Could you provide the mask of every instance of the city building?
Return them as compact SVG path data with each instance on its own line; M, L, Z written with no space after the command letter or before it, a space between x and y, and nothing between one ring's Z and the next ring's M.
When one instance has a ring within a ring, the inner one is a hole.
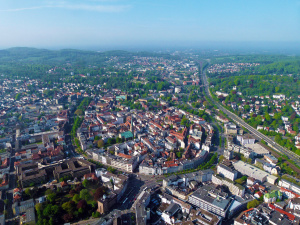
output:
M217 166L217 174L219 174L221 176L231 180L231 181L235 181L233 180L237 179L238 173L231 164L230 162L224 160L224 161ZM227 162L226 164L228 165L225 165L225 163L226 161Z
M234 168L242 174L243 174L258 180L261 182L266 182L266 181L272 184L274 184L277 179L277 177L269 174L270 173L268 173L253 166L242 161L238 161L233 163Z
M229 199L225 199L227 198L221 195L223 194L215 189L216 188L207 187L208 186L200 188L188 197L188 202L191 204L204 210L215 214L224 218L226 217L227 213L228 210L231 204L231 200Z

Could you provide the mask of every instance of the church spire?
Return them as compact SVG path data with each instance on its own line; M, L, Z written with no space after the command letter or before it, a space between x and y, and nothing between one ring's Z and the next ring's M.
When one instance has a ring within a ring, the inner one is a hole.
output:
M131 117L131 121L130 130L133 135L133 140L134 138L134 133L133 120L133 114Z

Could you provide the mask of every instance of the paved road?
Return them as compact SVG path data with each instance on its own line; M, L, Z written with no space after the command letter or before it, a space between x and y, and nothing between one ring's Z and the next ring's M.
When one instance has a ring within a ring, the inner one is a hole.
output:
M272 140L272 139L261 133L247 123L235 114L231 112L225 108L218 102L217 102L213 99L209 89L209 86L205 72L201 74L202 80L205 87L205 92L218 108L239 125L243 127L244 127L255 136L259 140L263 140L269 144L273 149L280 153L285 155L290 159L294 161L297 165L300 165L300 156L299 156L293 152L279 145Z
M142 186L145 184L144 181L140 180L133 176L129 178L129 183L127 188L123 196L120 200L120 204L119 202L116 208L120 210L129 210L132 206L139 193L142 189Z
M16 172L14 167L15 157L15 148L12 148L10 160L10 164L9 181L9 189L5 191L6 198L8 199L8 204L6 209L8 215L6 219L6 224L11 225L11 224L15 224L16 217L14 217L12 208L13 200L13 190L16 186ZM13 136L13 142L15 142L15 136Z

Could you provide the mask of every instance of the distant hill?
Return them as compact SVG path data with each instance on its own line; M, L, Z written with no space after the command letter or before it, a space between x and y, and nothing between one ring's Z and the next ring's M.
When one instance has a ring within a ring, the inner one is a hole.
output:
M73 63L88 64L88 65L95 64L100 64L106 61L107 57L116 56L126 59L129 59L136 55L143 56L160 56L173 58L168 54L161 54L146 52L130 52L119 50L109 51L103 52L89 51L72 49L52 50L32 48L22 47L15 47L7 49L0 50L0 64L7 63L22 63L52 65L63 64L67 62Z
M75 62L84 60L87 63L101 63L105 61L107 57L114 56L127 57L131 57L133 54L125 51L112 51L106 52L86 51L73 49L53 50L41 49L21 47L14 47L16 48L11 48L3 50L0 50L0 63L13 62L31 63L46 64L58 64L56 63L62 64L68 62Z

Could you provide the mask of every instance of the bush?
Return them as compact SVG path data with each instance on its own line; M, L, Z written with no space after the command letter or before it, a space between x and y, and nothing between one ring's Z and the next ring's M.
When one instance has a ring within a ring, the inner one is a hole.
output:
M95 212L93 212L92 215L94 218L98 218L102 215L97 211Z

